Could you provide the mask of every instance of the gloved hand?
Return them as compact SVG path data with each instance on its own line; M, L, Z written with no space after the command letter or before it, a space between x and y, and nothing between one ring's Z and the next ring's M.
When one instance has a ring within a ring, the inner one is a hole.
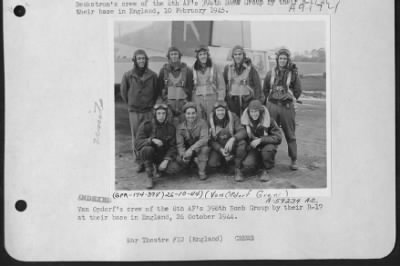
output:
M232 151L235 140L235 138L231 137L227 142L225 145L225 150L228 154L229 153Z
M163 171L167 168L169 161L170 160L163 160L159 166L158 169L159 171Z
M184 161L190 161L191 156L192 158L193 152L191 149L189 149L185 151L183 158Z
M261 138L258 138L250 142L250 146L255 149L256 147L257 149L258 144L259 146L261 142Z
M221 148L220 150L221 154L225 157L229 155L229 152L228 154L224 148Z
M224 156L224 157L226 161L227 162L231 161L233 159L233 155L229 154L226 156Z
M153 138L152 140L152 144L153 143L158 147L159 147L163 146L163 142L160 140L156 138Z

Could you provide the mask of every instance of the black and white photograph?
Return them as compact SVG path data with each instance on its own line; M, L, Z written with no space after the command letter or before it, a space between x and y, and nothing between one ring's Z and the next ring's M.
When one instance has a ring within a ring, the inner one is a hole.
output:
M144 21L118 20L114 21L115 141L115 190L228 189L264 188L269 189L328 189L330 139L329 134L329 21L324 18L295 20L287 18L262 20L172 21Z

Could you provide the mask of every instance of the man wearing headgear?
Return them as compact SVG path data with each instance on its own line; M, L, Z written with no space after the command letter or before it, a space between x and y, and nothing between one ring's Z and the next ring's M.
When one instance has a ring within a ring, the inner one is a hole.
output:
M140 124L144 121L151 119L152 115L152 109L159 95L159 92L157 84L157 74L148 68L148 56L144 50L139 49L134 52L133 59L134 65L133 69L125 73L122 78L120 90L123 101L128 104L130 128L131 128L132 144L132 148L136 155L136 159L139 166L137 170L140 172L144 170L143 164L140 163L138 154L135 150L135 140L137 131Z
M154 116L152 120L148 120L141 124L137 132L136 147L140 154L141 159L144 161L147 177L146 188L152 188L154 184L153 177L158 177L163 172L170 174L174 174L178 172L180 168L175 159L177 155L176 142L176 128L167 120L168 110L168 106L164 104L156 104L154 107ZM154 165L156 169L154 172Z
M178 48L174 47L170 47L167 53L168 63L163 66L160 71L158 80L159 82L159 88L161 92L161 97L163 101L167 103L172 114L171 119L176 126L183 118L182 108L184 104L192 99L193 81L193 72L185 63L181 62L181 58L182 54Z
M282 138L280 130L274 119L270 117L268 110L265 106L263 106L259 100L252 100L248 107L244 112L241 118L241 123L246 128L248 143L250 148L246 157L243 162L243 168L250 170L257 169L262 165L263 171L260 177L260 181L265 182L270 180L268 170L274 167L277 148L280 143Z
M208 120L208 116L211 112L216 101L225 99L225 83L221 74L218 72L216 67L211 60L208 47L204 45L201 45L195 50L196 54L196 60L193 67L193 80L194 84L193 95L193 100L198 106L199 113L204 120Z
M295 119L295 111L294 104L301 94L301 85L296 65L291 62L290 51L286 49L280 49L276 54L276 66L270 71L267 74L264 81L263 90L267 102L266 104L272 118L282 127L288 146L288 153L291 160L291 170L298 170L297 161L297 146L295 132L295 128L296 124Z
M209 120L210 128L210 138L209 142L211 149L209 156L208 165L211 168L218 168L227 163L233 160L235 165L235 180L239 182L243 180L243 175L241 171L241 164L246 155L247 144L245 140L247 136L245 128L241 124L237 115L229 111L227 105L224 101L217 101L214 106L213 110L210 114Z
M223 75L227 89L227 93L226 100L231 111L240 116L249 103L253 99L258 99L262 100L261 85L260 79L257 71L252 65L251 60L247 58L243 47L238 45L233 47L231 56L233 60L232 64L225 66Z
M188 102L183 107L184 117L184 121L178 125L177 130L176 137L178 152L178 156L177 160L185 167L189 166L191 162L195 162L198 168L198 172L200 180L204 180L207 178L206 171L209 149L208 144L209 137L208 132L208 126L205 120L202 119L198 114L197 105L192 102Z

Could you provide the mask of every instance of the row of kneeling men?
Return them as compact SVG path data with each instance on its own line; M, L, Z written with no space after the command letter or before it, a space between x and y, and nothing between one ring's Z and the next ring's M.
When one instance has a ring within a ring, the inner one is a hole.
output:
M186 103L183 107L184 116L182 121L176 128L169 118L168 106L164 104L155 104L153 114L153 118L142 123L139 127L136 137L135 145L139 158L143 162L147 176L146 187L151 189L154 184L154 177L163 173L170 174L176 174L184 168L193 166L197 167L199 178L204 181L207 177L207 171L225 166L232 163L235 167L235 180L239 182L244 180L243 171L252 170L262 167L263 171L259 180L264 182L270 179L268 172L274 166L277 147L281 142L282 138L280 129L276 123L270 116L267 108L258 100L252 100L240 118L228 109L227 104L223 101L217 101L209 117L208 123L198 115L198 106L192 102Z

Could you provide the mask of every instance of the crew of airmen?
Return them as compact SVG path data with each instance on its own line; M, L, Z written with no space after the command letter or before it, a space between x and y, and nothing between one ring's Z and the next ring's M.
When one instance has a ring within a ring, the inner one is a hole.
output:
M134 68L123 75L121 86L121 97L128 105L133 151L137 166L136 172L146 172L146 187L150 189L154 186L154 178L166 174L176 174L185 168L196 167L201 181L207 179L207 171L214 169L225 169L230 163L235 167L234 179L239 183L245 180L244 173L261 169L260 181L265 182L270 180L269 170L274 167L277 149L282 140L281 127L287 142L291 170L297 170L297 147L295 133L295 113L294 104L301 94L301 87L296 66L290 61L290 51L286 49L279 50L276 55L276 65L265 77L263 87L258 73L247 56L243 47L237 45L231 50L232 63L224 67L223 74L219 72L212 60L207 46L201 45L195 50L196 60L192 68L181 61L182 54L177 47L170 47L166 55L168 62L161 69L158 75L148 67L148 56L142 48L134 52L133 58Z

